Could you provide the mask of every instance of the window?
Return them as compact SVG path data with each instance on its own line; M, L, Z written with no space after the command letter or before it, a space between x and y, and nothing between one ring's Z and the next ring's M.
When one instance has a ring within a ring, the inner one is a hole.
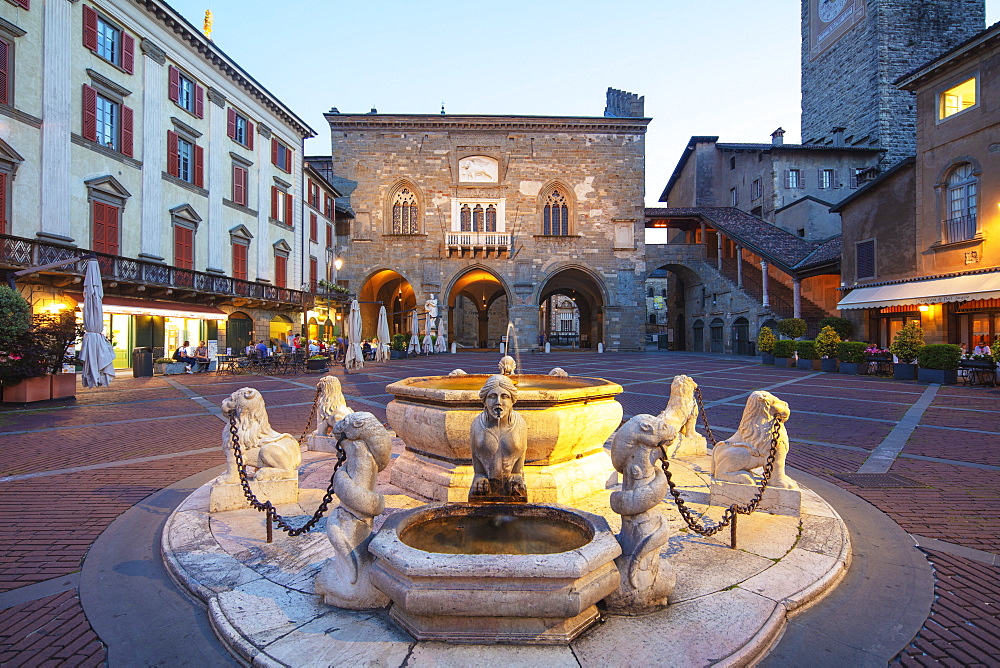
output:
M249 149L253 149L253 142L254 124L250 122L247 118L230 108L228 109L227 128L227 136L236 142Z
M83 42L85 47L108 62L131 74L134 70L135 41L133 37L91 7L83 5Z
M334 211L334 201L332 196L326 194L324 197L324 215L328 218L332 220L335 216Z
M309 257L309 274L310 288L313 292L316 290L318 275L318 262L316 257Z
M179 269L194 269L193 256L193 246L194 228L186 225L174 222L174 266Z
M836 170L832 169L823 169L819 171L819 189L831 189L837 187L836 182Z
M862 178L863 173L865 172L867 168L854 168L851 174L850 179L850 188L856 188L860 185Z
M310 238L309 236L311 242L316 243L318 242L318 216L314 213L310 212L310 224L309 228Z
M785 183L785 188L801 188L802 186L801 174L799 169L790 169L786 170Z
M204 148L172 131L168 131L168 174L199 187L203 187L204 175Z
M0 39L0 104L12 104L13 100L12 74L14 70L13 65L13 44Z
M12 0L13 4L14 4L26 10L30 10L30 0Z
M871 278L875 278L875 239L856 243L856 255L857 279Z
M291 226L293 219L292 215L293 203L292 195L281 189L272 185L271 208L271 218L276 221Z
M543 208L543 235L559 235L564 236L569 234L568 224L569 218L569 212L568 203L566 198L559 189L554 189L546 198Z
M977 192L978 180L970 163L962 163L953 169L947 178L946 215L947 241L951 243L972 239L976 235L977 223Z
M247 206L247 190L248 170L243 166L234 163L233 167L232 184L232 201L236 204L243 206Z
M736 166L736 158L737 157L733 156L729 158L729 166L730 170L735 170Z
M241 280L248 280L247 266L248 262L248 244L237 240L233 240L232 245L232 277Z
M945 119L977 105L977 77L972 77L941 93L939 97L939 119Z
M320 186L310 179L307 182L307 187L308 203L314 208L318 210L320 209Z
M276 251L275 256L275 286L283 288L287 287L287 262L288 256L287 254Z
M131 157L133 153L133 132L134 114L132 109L101 93L95 88L84 84L83 91L83 112L82 133L84 138Z
M419 216L416 196L408 187L402 187L395 195L392 205L392 234L417 234L419 229Z
M326 228L326 248L331 249L334 247L333 238L333 227L332 223L327 223Z
M272 138L272 155L271 160L273 164L286 173L291 173L291 160L292 150L276 139Z
M654 289L653 287L649 287L647 291L647 297L650 298L654 297Z
M736 188L731 188L730 192L731 194L731 206L737 206L739 201L738 198L738 192Z
M169 66L169 99L183 109L199 118L203 118L204 112L204 89L191 78L174 67Z
M805 236L805 228L798 228L797 231L797 236L804 238Z
M757 199L761 197L762 193L761 179L755 179L751 184L751 199Z
M119 237L120 207L97 201L92 201L92 250L117 256L119 249Z

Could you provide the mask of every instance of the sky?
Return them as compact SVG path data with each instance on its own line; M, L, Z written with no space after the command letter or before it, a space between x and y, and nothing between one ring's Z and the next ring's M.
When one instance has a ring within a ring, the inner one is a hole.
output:
M325 0L167 0L190 22L200 28L207 8L214 14L213 41L316 131L318 136L305 142L307 155L330 154L330 135L322 114L334 106L344 113L440 113L442 102L448 114L602 116L608 86L645 96L645 115L652 118L646 137L646 204L654 206L691 135L712 135L729 142L768 142L774 129L783 127L786 143L800 142L800 0L714 0L710 2L670 0L620 0L616 2L585 0L507 0L501 3L443 0L356 0L350 3ZM1000 20L1000 0L986 0L986 25Z

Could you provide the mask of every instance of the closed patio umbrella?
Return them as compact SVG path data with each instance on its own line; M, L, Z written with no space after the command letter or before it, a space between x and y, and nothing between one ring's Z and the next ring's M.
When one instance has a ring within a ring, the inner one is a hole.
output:
M437 323L437 338L434 347L435 352L443 353L448 351L448 344L446 338L445 332L443 327L442 318L438 318Z
M420 334L417 310L414 310L411 315L411 336L408 347L407 352L419 353L421 344L420 339Z
M386 309L383 304L380 308L377 329L378 346L375 352L375 361L388 361L390 358L390 337Z
M345 359L345 366L348 372L362 369L364 365L363 352L361 345L361 320L360 307L357 300L352 300L348 320L348 333L349 339Z
M83 316L84 332L80 356L83 362L82 382L85 387L108 386L115 376L114 365L115 356L112 346L103 335L103 287L99 264L96 259L90 259L87 263L84 285Z

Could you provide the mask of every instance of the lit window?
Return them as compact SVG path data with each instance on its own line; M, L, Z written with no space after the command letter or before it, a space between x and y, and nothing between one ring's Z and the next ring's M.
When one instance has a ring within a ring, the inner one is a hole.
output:
M118 150L119 129L119 104L99 94L96 97L96 112L97 130L96 141L103 146Z
M947 179L947 209L946 218L947 236L949 242L957 242L971 239L975 236L977 227L977 192L978 180L975 175L971 164L965 162L952 170Z
M940 118L943 119L963 111L976 105L977 101L977 79L973 77L945 91L940 94Z

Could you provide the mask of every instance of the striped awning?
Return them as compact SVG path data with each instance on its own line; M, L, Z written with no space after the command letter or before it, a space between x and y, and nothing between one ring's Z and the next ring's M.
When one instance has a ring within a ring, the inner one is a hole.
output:
M932 304L955 302L963 302L982 299L1000 298L1000 272L982 274L973 274L937 279L878 286L855 288L837 304L837 309L881 308L890 306Z

